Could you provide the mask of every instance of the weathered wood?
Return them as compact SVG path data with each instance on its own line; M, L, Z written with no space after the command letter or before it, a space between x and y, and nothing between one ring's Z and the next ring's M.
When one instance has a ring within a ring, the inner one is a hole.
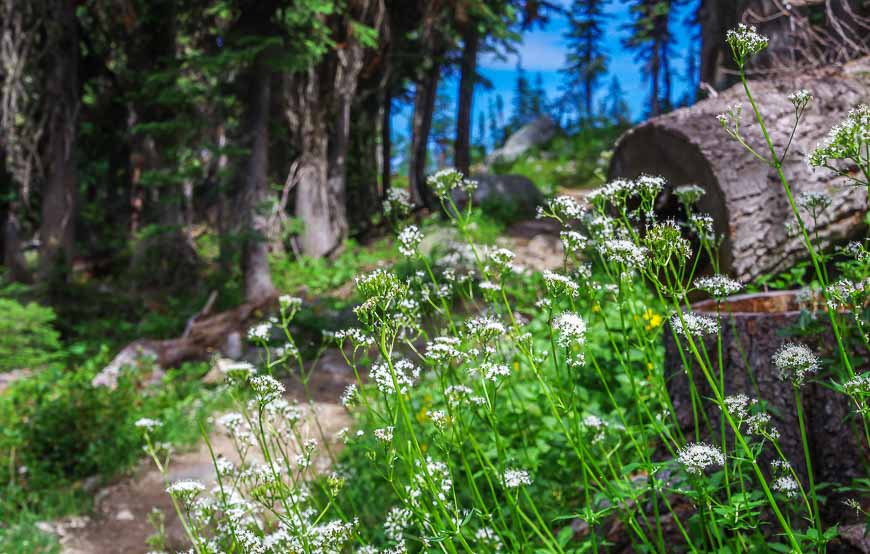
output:
M790 339L784 333L796 324L801 316L795 291L735 296L723 302L721 326L725 395L745 394L751 398L766 402L772 425L781 433L780 446L806 487L808 482L792 383L780 379L771 359L777 349ZM860 421L846 396L832 391L820 383L830 383L833 376L823 372L801 388L813 468L816 482L847 483L867 475L870 453L862 437ZM665 333L666 363L666 380L679 424L688 437L694 437L694 424L689 378L672 333L667 329ZM700 414L702 441L720 442L720 411L713 399L713 393L682 339L684 354L691 362L691 373L701 401L699 412L709 417L709 428ZM792 339L804 343L827 356L834 356L832 333L823 333ZM832 500L837 496L828 491L832 498L825 508L829 522L838 521L847 514L841 503ZM704 341L714 368L714 378L719 379L715 336ZM768 472L776 452L768 445L758 460L762 470ZM693 311L715 316L716 304L709 300L693 304ZM727 434L733 449L733 433Z
M122 369L127 366L137 366L145 359L154 364L159 375L161 369L176 367L184 361L206 360L218 353L236 359L241 355L241 342L244 338L248 328L268 312L276 307L275 296L246 303L232 310L201 318L195 316L189 321L182 337L164 340L139 339L126 346L115 357L92 381L95 386L108 386L113 388ZM211 298L201 313L208 313L212 302Z
M665 176L672 187L697 183L708 192L699 202L698 209L711 215L717 232L725 236L721 257L723 271L741 280L747 281L766 273L784 270L806 255L806 249L798 237L788 235L785 224L794 221L786 196L774 169L761 162L725 133L715 117L735 104L744 106L741 133L755 150L766 155L768 151L741 85L736 85L718 96L645 122L624 134L616 146L609 170L609 178L632 177L647 173ZM806 157L834 124L843 119L849 110L870 99L870 58L863 58L844 66L774 81L753 81L751 87L778 153L785 148L794 120L794 108L786 97L796 89L807 89L816 96L796 133L784 165L784 172L796 196L806 192L824 192L832 196L832 204L819 220L818 234L824 244L846 240L861 233L867 205L866 191L848 185L847 180L826 170L808 168ZM666 215L677 215L677 203L668 189L657 206Z

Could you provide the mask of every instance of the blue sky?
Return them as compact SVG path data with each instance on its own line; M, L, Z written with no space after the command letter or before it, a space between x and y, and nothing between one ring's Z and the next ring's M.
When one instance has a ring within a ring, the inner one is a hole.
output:
M510 114L517 74L516 65L519 60L531 83L540 73L548 99L557 98L563 77L559 71L565 60L567 19L556 14L545 27L525 32L515 54L505 55L502 60L496 54L483 54L479 61L479 71L494 87L488 90L478 86L475 94L472 134L476 133L478 114L487 108L488 97L503 96L507 118ZM634 120L641 118L648 98L648 86L643 77L641 65L634 60L634 52L623 49L622 42L630 33L626 26L630 23L629 2L622 0L611 0L606 6L607 15L605 38L602 46L608 57L608 75L601 79L602 86L598 96L604 95L613 75L619 79ZM688 91L686 78L690 39L696 31L689 22L697 8L698 0L692 0L677 8L673 20L676 24L674 52L675 58L672 63L675 102ZM409 135L410 106L403 106L394 120L395 130ZM438 92L455 96L458 77L451 77L443 80ZM571 0L558 0L563 6L568 7Z

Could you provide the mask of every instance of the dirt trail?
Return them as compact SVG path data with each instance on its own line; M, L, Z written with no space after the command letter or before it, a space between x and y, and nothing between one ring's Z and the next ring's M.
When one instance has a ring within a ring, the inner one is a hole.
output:
M188 543L165 489L163 478L150 460L143 460L132 475L98 491L95 496L93 513L86 516L76 516L42 524L43 529L57 535L61 545L61 554L146 554L149 550L145 540L155 532L147 517L155 508L166 514L165 529L171 551L186 550ZM351 424L346 410L338 404L338 399L345 386L354 379L337 349L329 349L318 361L309 390L314 400L314 410L326 436L331 439L339 429ZM514 251L517 263L538 271L560 267L563 259L558 226L550 222L533 220L516 223L507 229L499 244ZM201 443L191 450L175 454L170 464L169 480L196 479L210 486L215 480L211 456L206 445ZM231 441L217 430L210 438L215 454L236 460ZM300 383L288 382L288 398L306 406ZM309 435L320 440L308 406L307 423ZM328 460L322 456L318 463L319 470L328 468Z
M44 530L56 534L61 545L61 554L146 554L149 550L145 540L155 532L147 517L155 508L166 514L165 529L170 551L185 551L189 546L166 491L163 478L151 460L143 460L132 475L98 491L94 497L94 512L86 516L75 516L40 525ZM304 396L298 383L288 382L287 401L296 401L304 412L303 436L322 440L313 420L315 415L326 437L335 447L334 436L342 428L350 425L350 419L345 409L337 403L340 394L353 377L337 351L327 351L320 361L310 388L314 400L313 407L304 402ZM191 450L175 454L170 462L169 480L196 479L210 487L215 481L212 459L206 444L202 442ZM230 441L220 430L215 430L209 438L216 455L222 455L236 462L238 458ZM329 467L329 459L323 454L315 462L316 469L322 471Z

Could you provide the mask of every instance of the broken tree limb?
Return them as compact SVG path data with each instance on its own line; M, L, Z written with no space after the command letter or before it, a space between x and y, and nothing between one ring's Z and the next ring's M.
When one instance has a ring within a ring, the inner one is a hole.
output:
M206 317L200 317L210 311L214 301L210 298L204 309L190 320L182 337L163 340L139 339L126 346L115 357L92 381L93 386L107 386L114 389L121 371L124 367L136 366L143 362L154 365L156 374L163 369L177 366L186 361L206 360L216 353L229 357L236 358L240 355L240 343L248 328L265 314L276 307L276 299L271 297L255 302L248 302L234 309Z
M721 270L743 281L749 281L763 274L781 271L808 255L800 238L787 232L786 225L795 221L775 169L756 158L722 129L716 117L736 104L743 106L741 133L752 148L765 156L769 153L742 86L738 84L715 97L649 120L626 132L617 143L609 169L609 178L633 178L645 172L666 177L671 187L689 184L701 185L707 192L696 208L713 216L715 231L725 237L721 254ZM846 65L775 80L751 81L750 86L778 153L784 150L794 123L794 107L786 96L798 89L808 89L815 97L797 130L787 156L783 161L783 170L796 197L803 193L823 192L832 197L832 204L823 214L814 230L824 247L859 236L864 230L863 218L868 206L866 189L849 185L849 180L822 169L813 170L806 163L806 157L825 136L831 127L844 119L849 110L870 99L870 58L863 58ZM657 205L660 215L680 217L681 210L669 187ZM807 225L812 225L812 219L805 217Z

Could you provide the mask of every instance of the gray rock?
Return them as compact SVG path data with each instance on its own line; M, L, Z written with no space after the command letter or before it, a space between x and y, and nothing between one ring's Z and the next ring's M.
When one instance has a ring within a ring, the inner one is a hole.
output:
M482 174L471 176L473 180L477 181L478 185L472 196L474 207L481 207L485 210L499 209L505 211L504 215L510 215L516 218L531 218L535 216L537 206L543 203L543 195L530 179L521 175L504 175ZM453 190L453 197L454 201L460 209L464 209L469 195L460 190Z
M527 124L509 137L504 146L491 152L487 158L487 164L491 165L495 163L511 163L532 148L548 141L555 136L557 129L555 122L550 117L540 117Z

